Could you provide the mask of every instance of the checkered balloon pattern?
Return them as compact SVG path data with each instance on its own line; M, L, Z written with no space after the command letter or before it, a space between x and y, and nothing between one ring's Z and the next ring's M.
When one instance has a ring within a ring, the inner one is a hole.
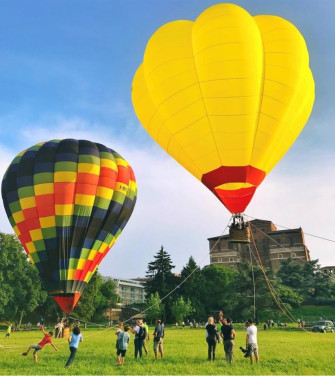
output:
M128 221L134 208L137 195L137 185L132 168L118 153L100 144L84 140L64 139L40 143L18 154L8 168L2 182L2 195L6 213L15 232L22 244L31 262L36 265L42 280L48 292L53 296L64 311L70 312L93 274L102 260L113 245ZM72 304L64 303L63 299L70 299Z

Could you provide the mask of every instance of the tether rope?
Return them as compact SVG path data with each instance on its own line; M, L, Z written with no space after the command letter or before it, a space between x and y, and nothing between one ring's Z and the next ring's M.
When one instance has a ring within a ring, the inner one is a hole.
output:
M256 244L254 240L253 232L251 230L251 235L253 240L253 244L255 248L257 253L258 263L262 271L264 276L270 292L274 299L280 309L289 320L294 323L297 323L297 321L293 316L290 311L286 308L284 303L283 303L278 295L275 291L268 277L267 277L265 269L262 263L262 261ZM262 230L258 228L253 224L250 225L255 228L261 232L268 237L268 238L276 243L281 246L281 244L277 243L277 242L262 231ZM299 326L300 329L307 333L312 334L303 327ZM285 250L286 248L282 246Z

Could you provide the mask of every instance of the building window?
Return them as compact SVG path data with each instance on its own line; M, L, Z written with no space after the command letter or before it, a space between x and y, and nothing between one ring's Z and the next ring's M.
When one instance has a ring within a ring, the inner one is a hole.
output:
M277 244L281 244L281 239L279 238L277 239L276 240Z
M229 258L229 262L233 262L234 260L234 258Z
M283 259L283 255L282 254L278 254L278 259Z
M293 238L289 238L289 244L290 246L294 246L294 242Z
M232 242L228 242L228 249L234 249L234 244Z
M218 258L217 262L220 263L222 263L222 258Z
M221 249L221 245L219 242L217 245L217 249L220 253Z
M267 240L265 239L262 240L262 245L263 251L267 251L268 249L268 247Z
M296 253L291 253L291 257L294 258L296 257Z

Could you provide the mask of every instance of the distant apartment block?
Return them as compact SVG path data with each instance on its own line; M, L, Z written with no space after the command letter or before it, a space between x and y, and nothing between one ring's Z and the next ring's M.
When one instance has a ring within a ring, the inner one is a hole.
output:
M144 303L145 301L145 289L144 280L139 279L125 279L109 277L103 277L104 281L111 279L115 282L116 286L116 292L122 299L121 306L128 306L133 304Z
M331 278L329 279L333 282L335 282L335 266L324 266L326 267L322 267L321 270Z
M277 230L276 226L271 221L255 219L249 222L249 226L252 233L251 239L251 243L246 244L230 242L229 235L208 238L210 251L210 264L221 264L227 267L237 269L238 263L250 262L250 256L255 265L256 261L253 255L257 257L256 247L260 258L264 267L271 269L275 272L279 270L282 261L286 259L291 258L300 263L310 261L310 254L305 242L303 231L301 228L284 230Z

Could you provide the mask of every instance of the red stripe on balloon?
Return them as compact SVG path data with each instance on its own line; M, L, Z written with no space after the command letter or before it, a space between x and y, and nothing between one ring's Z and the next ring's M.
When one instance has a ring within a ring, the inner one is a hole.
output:
M66 313L67 314L72 312L72 311L76 305L81 295L82 294L75 292L77 293L72 294L69 296L65 296L57 295L53 296L55 300L64 313Z
M252 186L254 187L243 188L235 190L231 190L215 189L214 193L219 199L226 207L231 213L243 213L246 208L250 202L256 190L256 186Z
M201 180L203 184L213 192L227 208L232 213L242 213L250 202L254 194L256 189L261 183L266 176L266 172L249 165L247 166L222 166L203 175ZM217 187L229 183L247 183L253 185L252 187L232 190L218 189Z
M227 183L248 183L258 187L265 177L266 176L265 172L256 168L252 166L248 165L249 166L222 166L218 168L203 175L201 180L204 185L212 191L214 190L214 188Z

